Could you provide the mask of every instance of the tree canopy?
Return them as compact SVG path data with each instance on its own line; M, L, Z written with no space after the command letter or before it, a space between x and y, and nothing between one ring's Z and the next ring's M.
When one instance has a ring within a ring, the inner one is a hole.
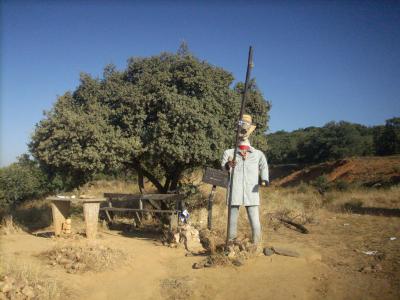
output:
M162 192L175 189L184 171L197 167L217 164L224 149L232 147L234 138L234 130L239 111L240 100L243 84L239 83L233 86L233 74L196 58L185 49L175 54L167 53L145 58L131 58L126 69L119 72L113 65L105 66L103 78L93 78L87 74L81 74L80 83L75 91L66 93L58 98L54 106L37 125L30 144L31 153L49 173L75 179L75 185L90 179L93 174L131 168L148 178ZM270 105L264 98L253 80L245 111L253 115L258 128L254 135L253 145L266 149L265 135Z
M397 118L393 118L386 120L385 126L377 126L374 130L374 144L376 151L377 155L385 155L396 154L400 153L400 119L398 116Z
M298 163L317 163L330 160L334 160L352 156L381 155L400 154L400 118L393 118L386 121L386 125L369 127L358 124L343 121L337 122L330 122L321 127L310 127L296 130L292 132L279 131L268 135L268 149L267 153L270 160L273 164Z
M49 192L50 187L45 174L41 170L36 162L30 159L28 155L24 154L18 158L18 161L6 167L0 168L0 210L18 204L23 201L44 195Z

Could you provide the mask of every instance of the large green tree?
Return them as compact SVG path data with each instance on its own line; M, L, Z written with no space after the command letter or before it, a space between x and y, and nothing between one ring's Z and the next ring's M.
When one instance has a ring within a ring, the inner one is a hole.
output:
M232 74L220 68L200 60L189 53L186 48L181 48L177 54L164 53L149 58L131 58L125 70L117 71L114 66L107 66L101 80L82 73L80 85L74 92L68 92L58 98L54 106L37 125L30 144L30 150L33 155L49 173L75 179L75 185L90 179L93 174L131 168L147 178L162 192L175 189L184 171L199 167L217 164L225 148L233 146L234 130L239 110L242 87L240 83L232 88L233 78ZM253 82L246 111L254 115L254 119L258 126L254 139L254 144L265 150L265 138L264 133L267 128L269 105Z

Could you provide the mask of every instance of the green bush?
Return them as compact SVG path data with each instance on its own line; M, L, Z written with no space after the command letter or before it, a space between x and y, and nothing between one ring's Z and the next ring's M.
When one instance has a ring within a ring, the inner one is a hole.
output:
M178 187L178 193L182 195L184 195L185 199L184 203L187 208L191 210L197 208L202 207L207 203L203 198L198 186L192 183L180 183Z
M0 169L0 207L4 209L10 207L14 206L24 201L45 195L49 190L45 174L41 171L36 162L30 160L28 155L24 155L19 158L18 162L12 164L6 167Z
M323 175L318 177L312 182L312 185L322 194L323 194L328 191L329 187L329 183L327 177Z

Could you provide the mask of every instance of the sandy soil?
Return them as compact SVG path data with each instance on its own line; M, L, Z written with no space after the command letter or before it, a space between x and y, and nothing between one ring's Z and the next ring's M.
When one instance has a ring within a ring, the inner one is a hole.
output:
M128 252L130 257L122 267L100 273L68 274L61 267L45 266L46 274L57 278L72 291L73 296L79 299L188 299L261 299L283 299L294 298L303 299L318 298L318 282L313 281L313 276L318 275L315 271L315 267L319 268L320 262L309 262L306 256L302 258L292 258L280 256L265 257L261 256L251 259L242 267L235 267L231 266L207 268L199 270L192 269L193 264L200 261L203 257L185 257L185 249L175 249L166 247L151 239L133 237L126 237L114 232L110 233L102 233L100 239L96 242ZM2 238L2 249L6 259L11 257L18 258L19 263L24 263L43 266L45 262L37 256L57 245L57 239L42 238L23 233L7 236Z
M299 252L302 257L296 258L273 255L269 257L260 256L249 259L242 267L229 266L206 268L198 270L192 269L193 264L204 258L196 256L186 256L183 248L169 248L161 245L152 234L135 233L125 234L118 231L101 231L99 237L94 243L104 245L124 251L128 257L120 267L102 272L89 272L81 274L68 274L60 266L50 266L38 255L44 251L49 250L60 243L83 243L83 239L78 240L39 237L26 233L13 234L1 237L1 248L5 259L16 260L20 263L40 266L46 275L57 278L68 288L69 294L64 298L87 299L400 299L400 257L399 252L400 234L400 218L349 214L337 214L324 211L319 214L319 221L309 226L311 234L303 235L284 227L274 230L270 228L266 229L268 237L264 244L290 248ZM366 255L361 251L376 250L377 255ZM397 236L396 240L389 239Z

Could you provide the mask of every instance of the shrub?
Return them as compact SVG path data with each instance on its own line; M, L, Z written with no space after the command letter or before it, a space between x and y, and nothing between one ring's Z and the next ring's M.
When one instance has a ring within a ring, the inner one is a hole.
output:
M207 202L205 201L204 200L203 195L201 194L198 186L192 183L181 183L178 188L179 194L184 195L185 197L185 205L190 209L198 208L201 207L205 206Z
M19 158L18 162L12 164L6 167L0 169L0 206L2 209L7 208L10 206L14 206L26 200L42 196L48 192L48 187L45 174L43 173L35 162L29 159L28 155L24 155Z
M323 175L318 177L312 182L312 185L322 194L323 194L328 191L329 187L329 184L328 180L326 176Z

